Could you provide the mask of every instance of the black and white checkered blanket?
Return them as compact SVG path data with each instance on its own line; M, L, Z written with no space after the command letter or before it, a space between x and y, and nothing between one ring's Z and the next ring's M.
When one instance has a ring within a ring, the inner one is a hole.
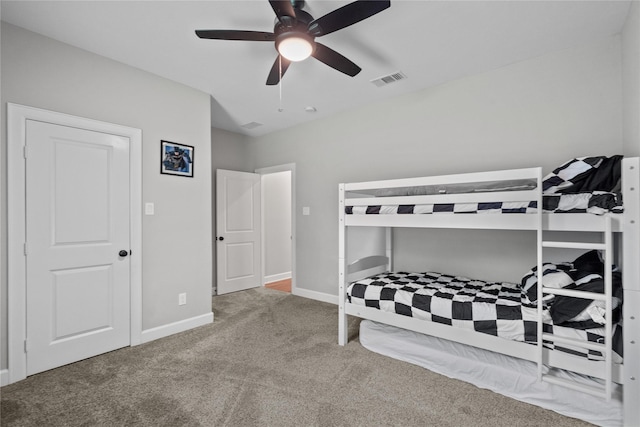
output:
M561 165L543 179L543 190L544 194L570 194L599 191L608 192L619 192L621 187L621 167L622 155L617 155L609 157L602 156L590 157L581 157L570 160Z
M432 272L420 273L390 272L370 277L353 283L347 289L348 301L352 304L376 308L384 311L471 330L521 342L535 343L537 334L536 308L521 305L521 285L504 282L487 282ZM604 342L604 328L586 329L575 329L555 325L549 313L545 311L543 318L543 331L583 341ZM572 346L546 343L547 348L557 349L593 360L603 360L603 355L599 352ZM616 326L614 335L621 336L621 328Z

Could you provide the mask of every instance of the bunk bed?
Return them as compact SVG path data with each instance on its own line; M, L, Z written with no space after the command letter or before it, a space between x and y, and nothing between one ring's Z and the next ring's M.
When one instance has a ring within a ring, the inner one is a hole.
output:
M625 425L640 425L640 379L640 261L640 199L637 188L640 183L640 159L614 156L574 158L543 177L541 168L531 168L343 184L339 186L339 345L347 344L347 315L354 316L393 327L536 363L536 381L592 395L608 403L622 389L622 416ZM519 283L487 282L435 272L398 272L393 269L393 229L398 227L500 230L519 230L536 233L535 264ZM357 260L348 259L348 244L359 243L349 239L349 229L370 227L385 230L384 246ZM554 264L544 261L545 248L565 248L585 252L576 259ZM572 238L583 233L601 236L595 243L590 239L551 240L547 238L549 231L569 231ZM597 379L591 383L580 381L582 377ZM574 377L558 374L563 372L576 373Z

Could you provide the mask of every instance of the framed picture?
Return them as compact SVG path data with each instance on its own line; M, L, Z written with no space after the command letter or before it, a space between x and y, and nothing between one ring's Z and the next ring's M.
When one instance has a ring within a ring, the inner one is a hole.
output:
M193 177L194 147L163 140L161 140L161 173L188 177Z

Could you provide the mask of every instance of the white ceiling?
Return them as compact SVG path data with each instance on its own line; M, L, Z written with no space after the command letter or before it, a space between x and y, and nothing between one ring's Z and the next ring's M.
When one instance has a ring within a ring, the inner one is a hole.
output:
M212 98L212 127L257 136L388 98L440 84L465 76L483 72L547 53L585 44L620 32L631 2L614 0L602 1L426 1L392 0L390 8L364 21L317 39L343 55L362 67L362 72L353 78L340 73L313 58L291 65L280 86L265 86L267 75L276 57L273 42L203 40L194 36L195 29L228 29L273 31L274 13L267 0L235 1L16 1L2 0L0 12L4 21L187 85L210 94ZM350 1L308 0L305 9L316 18L344 5ZM408 78L383 87L376 87L369 80L402 71ZM253 122L262 123L259 127L249 131L241 126ZM305 112L307 106L316 107L317 113Z

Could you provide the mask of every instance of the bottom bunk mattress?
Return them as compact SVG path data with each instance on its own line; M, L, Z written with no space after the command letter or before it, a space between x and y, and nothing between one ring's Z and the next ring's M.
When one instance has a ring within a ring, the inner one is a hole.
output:
M386 272L351 283L347 290L347 301L355 305L371 307L384 311L448 325L459 328L464 328L510 340L535 344L537 340L537 309L521 304L521 287L517 284L505 282L488 282L433 272L416 273L400 272ZM605 332L603 327L588 329L580 329L555 325L549 313L546 309L543 315L543 330L548 333L577 340L603 343ZM545 342L547 348L559 350L592 360L603 360L604 356L601 352L569 345ZM614 325L613 338L614 362L621 363L622 359L621 342L621 325Z

